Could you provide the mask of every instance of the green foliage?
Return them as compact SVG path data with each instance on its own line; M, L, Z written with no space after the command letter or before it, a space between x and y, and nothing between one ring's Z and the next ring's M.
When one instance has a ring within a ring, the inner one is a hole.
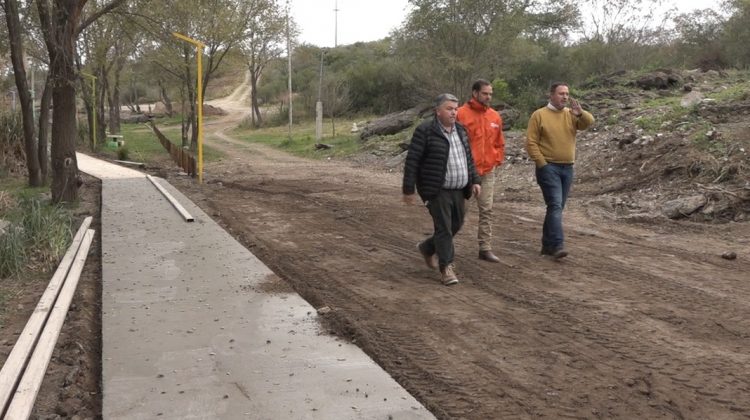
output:
M15 226L11 225L4 234L0 235L0 278L7 278L13 276L17 276L22 272L26 258L25 245L25 238L23 230Z
M39 198L38 189L17 191L19 203L17 208L10 213L2 216L12 221L7 230L0 238L0 279L21 274L26 267L39 268L46 270L55 265L65 252L71 241L71 218L69 212L59 205L53 205Z
M727 3L732 13L724 25L724 33L722 39L722 44L727 58L734 66L742 68L750 66L750 49L747 48L750 43L750 3L746 0L728 0Z
M27 242L31 247L37 260L47 265L54 264L63 255L71 240L71 218L62 206L43 202L38 198L22 200L21 204L24 214L21 222Z
M126 145L114 151L109 150L101 152L121 160L129 160L133 159L147 164L156 162L168 155L166 151L148 125L140 124L136 125L132 124L123 124L121 132ZM179 117L173 117L158 120L157 125L162 133L171 139L180 139L180 134ZM203 151L204 155L204 162L220 159L224 154L204 143ZM122 149L126 150L126 157L122 159L121 154Z
M25 160L22 122L20 113L0 112L0 171L20 173L25 172Z
M503 79L496 79L492 81L493 93L493 97L495 100L499 100L503 101L507 100L510 96L510 90L508 82Z
M238 138L249 142L265 144L299 156L318 158L339 157L348 156L360 150L361 146L358 135L349 133L348 128L352 125L353 120L335 120L336 136L333 136L333 128L330 119L324 119L323 128L323 137L320 142L332 147L328 149L316 149L315 126L313 121L296 124L290 139L287 126L266 127L259 129L243 129L239 128L232 134Z
M692 67L697 66L706 69L725 67L726 61L725 52L721 46L725 22L723 16L713 9L705 9L679 15L674 19L675 31L678 35L676 42L677 55L684 58L681 64Z
M706 152L718 158L726 155L728 145L720 138L712 138L707 134L714 129L710 123L704 122L691 134L690 139L694 146L701 150Z
M118 148L116 152L118 160L129 160L129 150L128 146L123 145Z
M610 113L605 123L607 125L614 125L620 122L620 118L621 118L619 110L614 110L616 111Z
M709 98L714 99L720 102L735 101L742 101L750 99L750 81L738 81L731 84L718 92L710 93L706 96Z
M679 105L674 105L672 106L662 106L661 109L655 109L655 111L648 114L637 117L634 121L639 127L650 133L654 133L660 130L665 130L671 125L687 116L696 110L683 107Z

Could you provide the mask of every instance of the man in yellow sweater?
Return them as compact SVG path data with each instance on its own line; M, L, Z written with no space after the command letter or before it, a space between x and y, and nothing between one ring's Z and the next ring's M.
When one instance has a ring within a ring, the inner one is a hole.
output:
M551 85L548 105L533 112L528 124L526 148L529 156L536 164L536 179L542 191L546 206L546 213L543 229L541 254L559 259L569 255L564 246L564 239L562 221L562 214L574 176L573 166L575 159L576 131L588 128L594 121L592 114L583 110L578 102L570 97L568 84L557 82Z

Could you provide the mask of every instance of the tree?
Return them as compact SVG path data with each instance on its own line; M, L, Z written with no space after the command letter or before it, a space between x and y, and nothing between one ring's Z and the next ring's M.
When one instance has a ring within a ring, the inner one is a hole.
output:
M725 6L731 15L726 22L723 40L727 57L731 58L731 64L737 67L746 67L750 65L750 50L747 48L750 43L750 1L746 0L729 0L725 2Z
M678 15L674 20L677 37L676 43L679 51L677 56L685 60L680 64L693 66L698 65L705 70L718 67L723 67L726 62L722 45L726 21L724 17L713 9L704 9Z
M251 96L251 123L257 128L262 122L258 98L258 82L266 67L271 60L280 56L284 49L284 43L286 35L286 17L285 12L276 0L255 0L249 10L248 23L241 44L242 51L247 61L248 71L250 72ZM290 37L296 35L296 29L292 25Z
M42 185L42 180L35 131L33 115L33 105L27 80L24 59L24 49L21 35L22 33L18 4L17 0L3 0L3 6L8 33L9 46L19 101L21 108L26 161L29 185L34 187Z
M533 39L541 35L548 37L550 33L561 32L575 22L578 15L573 2L568 0L535 2L508 0L409 0L412 8L402 28L394 34L397 51L401 58L413 63L410 73L418 77L421 96L429 96L449 90L457 94L466 91L472 80L480 76L491 79L505 68L505 56L514 41L523 38Z
M77 197L78 181L78 171L75 148L77 134L76 123L76 92L75 87L78 74L75 67L75 44L80 32L101 16L122 4L124 0L111 0L82 21L82 12L88 0L56 0L52 2L48 0L37 0L37 7L42 31L50 62L50 80L52 88L53 117L52 124L52 174L53 178L51 189L53 203L74 201Z
M664 11L665 0L584 0L581 4L587 13L579 30L581 39L574 48L575 61L581 64L581 72L585 74L601 74L623 69L641 68L647 66L657 66L664 63L666 57L663 46L669 43L672 32L666 29L675 12L674 8Z
M172 37L170 33L177 32L204 43L203 96L209 84L228 52L236 47L242 38L250 10L258 0L197 0L193 2L171 0L162 3L160 7L152 7L144 17L144 27L148 28L154 41L158 44L158 64L167 72L180 78L184 84L185 101L189 107L188 119L183 123L183 142L185 142L189 123L190 133L190 146L193 151L197 149L197 114L196 101L197 95L195 77L195 47Z

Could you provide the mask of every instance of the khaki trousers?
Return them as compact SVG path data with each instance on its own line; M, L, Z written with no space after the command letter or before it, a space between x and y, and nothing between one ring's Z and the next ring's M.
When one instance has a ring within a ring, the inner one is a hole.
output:
M489 172L481 176L481 193L476 198L479 214L478 237L479 247L480 251L489 251L493 248L491 244L492 234L493 206L495 178L497 166Z

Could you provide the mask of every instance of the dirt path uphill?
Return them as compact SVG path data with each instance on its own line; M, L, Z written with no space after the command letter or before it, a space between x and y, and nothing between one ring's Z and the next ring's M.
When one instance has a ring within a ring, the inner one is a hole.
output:
M539 191L529 185L530 192L497 194L494 247L503 263L494 265L477 260L475 205L472 201L466 225L457 238L457 270L462 283L453 287L441 287L438 274L426 268L414 245L431 232L431 220L424 208L404 206L400 201L401 175L361 167L349 162L305 160L259 145L242 143L227 136L224 125L207 126L208 143L228 153L227 159L206 165L204 186L177 179L171 180L317 308L327 307L326 328L357 343L439 418L493 419L508 418L750 418L750 229L747 224L709 225L666 223L661 226L629 224L589 216L574 200L565 214L570 257L559 263L538 256L543 210ZM719 258L723 250L734 250L740 257L732 261Z

